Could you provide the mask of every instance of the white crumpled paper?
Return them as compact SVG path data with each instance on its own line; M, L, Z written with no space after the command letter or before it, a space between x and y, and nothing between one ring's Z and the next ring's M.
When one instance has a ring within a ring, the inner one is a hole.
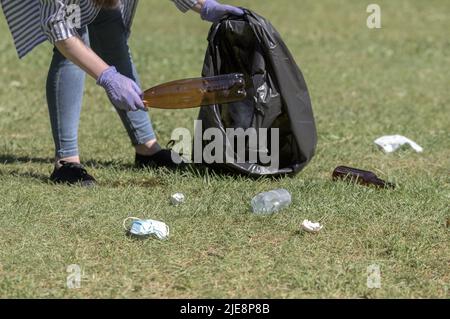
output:
M389 136L384 136L379 138L374 141L378 146L382 148L384 152L389 153L395 152L398 149L403 145L407 144L417 152L421 153L422 151L423 153L423 148L419 145L413 141L401 135L393 135Z
M301 226L303 230L304 230L311 233L317 233L324 227L319 223L315 223L311 221L307 220L304 220Z
M185 198L184 194L180 193L176 193L171 196L170 200L173 206L178 206L184 203L185 202Z

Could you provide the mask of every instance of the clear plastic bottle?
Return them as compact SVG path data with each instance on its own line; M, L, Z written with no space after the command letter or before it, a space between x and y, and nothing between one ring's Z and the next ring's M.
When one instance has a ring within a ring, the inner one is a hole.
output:
M291 194L287 190L283 189L278 189L267 192L261 193L257 195L252 199L251 203L253 210L255 214L267 215L278 211L289 206L292 201Z

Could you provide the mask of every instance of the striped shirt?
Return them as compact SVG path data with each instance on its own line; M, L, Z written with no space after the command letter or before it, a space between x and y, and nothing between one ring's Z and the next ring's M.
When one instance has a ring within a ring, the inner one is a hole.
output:
M14 42L19 58L22 58L40 44L48 40L52 43L66 39L78 34L76 30L91 23L95 18L100 10L91 0L0 0L0 3L13 38ZM129 31L131 27L137 5L139 0L120 0L120 7L125 27ZM171 0L181 12L186 12L196 4L199 0Z

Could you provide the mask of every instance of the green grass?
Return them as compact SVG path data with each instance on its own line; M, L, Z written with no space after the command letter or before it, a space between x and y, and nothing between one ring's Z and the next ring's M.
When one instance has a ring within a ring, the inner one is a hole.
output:
M91 297L163 298L186 297L262 297L266 298L333 297L391 298L406 297L449 297L450 269L449 229L444 226L449 213L449 169L450 41L448 37L450 3L445 0L379 0L383 13L382 30L370 30L365 26L368 2L352 0L255 1L229 1L252 8L270 19L286 40L303 71L311 92L319 135L317 155L309 166L295 178L255 181L240 177L226 177L213 174L172 173L161 170L138 171L131 168L134 154L123 128L101 89L88 80L80 128L81 157L101 185L92 190L51 185L46 180L52 169L53 142L51 138L44 87L51 46L43 45L22 61L18 61L4 19L0 19L0 199L0 297L61 297L68 298ZM131 47L145 88L170 80L200 75L209 25L191 13L182 16L168 1L142 1L134 25ZM383 178L395 181L400 186L394 192L329 181L332 170L342 164L373 170ZM122 220L129 216L147 217L164 221L171 226L171 239L164 242L154 240L134 241L123 235ZM250 213L249 202L256 193L280 187L288 188L293 195L293 206L269 218L258 218ZM183 111L151 111L154 125L162 144L166 144L174 127L192 127L197 110ZM386 134L402 134L418 142L426 150L421 155L408 150L385 155L374 146L373 139ZM80 290L66 289L66 266L77 263L85 271ZM382 289L367 289L366 268L372 264L381 265ZM317 236L298 232L302 219L322 220L325 227ZM187 196L186 205L176 208L169 205L168 197L178 190Z

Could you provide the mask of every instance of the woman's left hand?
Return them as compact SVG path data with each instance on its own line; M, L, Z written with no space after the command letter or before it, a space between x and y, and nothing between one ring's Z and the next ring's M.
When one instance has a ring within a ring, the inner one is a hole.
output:
M219 21L222 17L228 14L239 16L242 16L245 12L241 9L233 6L221 4L214 0L205 0L202 7L201 12L201 16L203 20L206 20L214 23Z

